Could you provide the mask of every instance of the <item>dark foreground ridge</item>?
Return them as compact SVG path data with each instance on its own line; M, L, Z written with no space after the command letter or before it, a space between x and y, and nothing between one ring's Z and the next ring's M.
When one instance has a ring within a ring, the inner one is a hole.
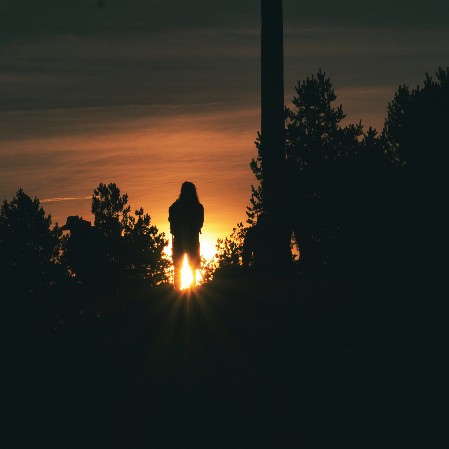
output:
M311 281L267 282L256 287L245 281L233 282L222 280L186 293L175 294L169 287L156 288L145 297L131 301L125 310L57 329L29 331L29 323L17 321L9 331L11 344L7 357L7 393L8 427L16 447L100 448L175 447L333 447L441 447L446 420L441 392L446 381L442 344L444 320L432 301L438 297L427 289Z

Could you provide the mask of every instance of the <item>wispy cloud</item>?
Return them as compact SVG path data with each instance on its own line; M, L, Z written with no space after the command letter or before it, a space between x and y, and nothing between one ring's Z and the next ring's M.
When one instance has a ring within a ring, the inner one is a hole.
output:
M45 203L62 202L67 201L86 200L91 199L91 196L87 196L85 197L59 197L42 199L41 198L40 203Z

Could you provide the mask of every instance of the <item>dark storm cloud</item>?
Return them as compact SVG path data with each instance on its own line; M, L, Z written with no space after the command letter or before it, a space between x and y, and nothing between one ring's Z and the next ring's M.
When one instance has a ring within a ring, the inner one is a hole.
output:
M61 35L133 34L152 31L206 27L214 27L222 25L247 26L252 19L257 21L259 4L258 0L247 0L243 1L229 0L225 2L197 0L104 0L103 7L98 7L97 0L26 0L18 2L8 0L0 6L2 34L2 39L47 37Z
M332 2L328 0L301 1L289 0L284 0L284 12L287 25L294 23L307 24L322 24L334 26L393 27L397 28L412 27L444 27L448 27L449 3L444 0L429 0L425 2L418 0L343 0Z
M257 24L259 18L260 0L228 0L224 1L212 0L104 0L100 3L96 0L3 0L0 6L0 25L2 40L44 37L59 35L97 35L103 33L135 33L171 29L227 26L249 26ZM398 0L394 1L382 0L342 0L335 2L324 0L304 1L284 0L285 19L288 27L294 24L323 24L365 26L428 27L447 26L449 3L443 0L428 0L424 2L417 0Z
M0 5L0 111L54 108L109 107L122 105L231 103L258 104L259 62L260 0L208 0L103 0L101 8L97 0L3 0ZM425 70L435 70L437 64L445 65L448 53L449 2L441 0L416 1L326 1L300 2L296 0L284 0L287 96L294 83L322 67L328 71L337 86L384 84L396 85L409 80L399 65L401 61L412 73L416 67L421 78ZM428 61L429 66L420 65L418 61ZM378 70L388 64L390 69Z
M0 63L0 110L14 110L71 107L111 106L125 104L182 104L221 101L233 101L232 87L243 86L244 90L236 88L234 97L250 91L247 84L257 81L258 34L249 30L216 30L205 29L194 31L186 30L182 31L150 33L129 38L118 36L64 36L11 43L0 48L2 56Z

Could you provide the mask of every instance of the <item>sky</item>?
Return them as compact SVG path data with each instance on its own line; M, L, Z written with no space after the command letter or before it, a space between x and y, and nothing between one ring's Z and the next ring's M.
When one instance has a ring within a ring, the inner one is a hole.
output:
M10 201L20 186L29 195L40 199L45 210L60 224L64 224L67 216L78 214L91 221L90 200L93 189L100 183L114 182L128 196L132 209L144 207L160 230L168 233L167 209L179 194L181 183L186 180L194 182L205 209L205 222L202 239L210 246L219 237L227 236L237 223L246 219L245 210L250 198L250 186L256 182L248 165L257 152L254 143L260 123L260 0L33 0L0 0L0 198ZM359 122L381 131L389 102L401 83L414 87L440 66L449 67L449 3L445 0L314 1L284 0L285 103L290 104L296 83L322 68L330 77L349 122Z

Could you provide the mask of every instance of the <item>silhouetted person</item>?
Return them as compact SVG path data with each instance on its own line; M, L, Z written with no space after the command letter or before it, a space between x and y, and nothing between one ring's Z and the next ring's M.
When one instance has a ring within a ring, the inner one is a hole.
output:
M270 274L272 268L276 262L274 259L273 250L273 234L274 230L269 217L265 212L258 216L257 224L248 229L245 236L243 248L242 261L244 267L249 267L252 259L253 263L253 266L258 274Z
M192 273L193 281L194 285L196 281L196 270L200 268L200 248L199 235L203 226L204 220L204 207L199 201L195 185L187 181L182 184L179 198L170 206L169 213L170 231L173 237L172 242L172 253L174 268L174 285L175 289L180 289L181 283L181 273L184 256L187 254L189 266Z
M70 236L67 242L66 255L66 262L69 268L76 277L83 287L90 291L94 292L99 289L103 288L106 280L109 269L107 261L107 254L104 236L95 227L91 226L90 222L83 219L78 216L68 216L66 224L60 229L70 231Z

